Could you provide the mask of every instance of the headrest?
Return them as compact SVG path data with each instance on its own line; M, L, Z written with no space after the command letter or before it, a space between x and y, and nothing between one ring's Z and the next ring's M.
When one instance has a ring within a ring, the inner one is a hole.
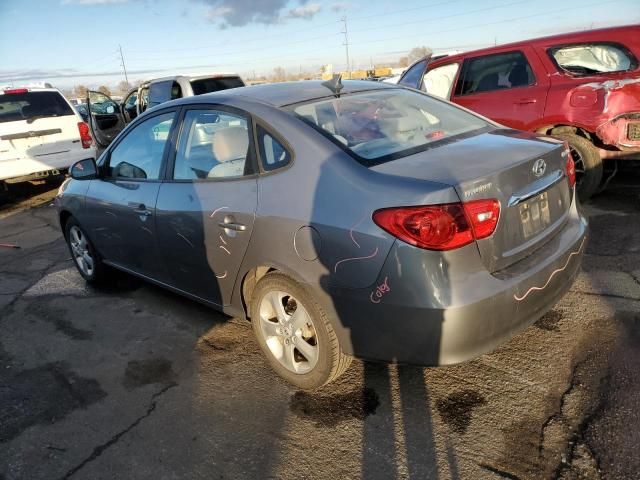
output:
M212 147L213 153L218 162L225 162L246 157L249 145L248 132L245 128L239 127L231 127L217 131L213 137Z

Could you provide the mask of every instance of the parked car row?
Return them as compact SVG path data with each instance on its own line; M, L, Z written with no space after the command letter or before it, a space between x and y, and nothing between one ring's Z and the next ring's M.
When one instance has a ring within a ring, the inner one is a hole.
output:
M586 199L600 182L603 157L639 151L636 135L640 119L638 26L555 37L445 57L421 59L406 71L398 84L334 79L231 88L241 80L174 77L145 82L119 104L100 92L88 92L88 124L76 122L81 139L90 132L104 153L75 162L56 199L61 227L79 273L90 283L108 282L110 268L125 271L231 315L251 320L258 344L274 370L299 388L315 388L338 378L353 357L425 365L444 365L464 361L491 350L545 314L569 288L580 267L587 240L587 222L577 203L577 190ZM28 104L13 107L17 121L27 122Z

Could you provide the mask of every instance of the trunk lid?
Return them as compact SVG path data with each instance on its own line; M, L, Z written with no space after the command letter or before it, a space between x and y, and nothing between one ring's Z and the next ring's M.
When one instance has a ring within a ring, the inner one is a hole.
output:
M565 174L566 159L563 144L549 138L539 138L528 133L511 130L501 129L452 142L419 153L375 166L371 169L381 173L434 181L450 185L455 188L462 201L495 198L500 202L501 208L498 224L493 235L476 242L484 264L490 272L501 270L529 255L542 246L560 229L567 219L571 202L571 194Z

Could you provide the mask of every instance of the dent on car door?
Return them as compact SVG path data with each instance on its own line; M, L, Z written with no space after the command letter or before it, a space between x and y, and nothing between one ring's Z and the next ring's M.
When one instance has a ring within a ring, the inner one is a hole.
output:
M92 134L99 147L107 147L111 142L124 127L125 125L119 104L113 100L108 96L100 92L92 91L87 91L87 107L89 114L89 122Z
M157 203L157 226L159 243L173 286L218 305L229 304L238 271L251 237L257 202L257 180L255 174L255 159L249 117L242 113L221 108L194 108L185 112L174 161L168 172L170 179L161 185Z

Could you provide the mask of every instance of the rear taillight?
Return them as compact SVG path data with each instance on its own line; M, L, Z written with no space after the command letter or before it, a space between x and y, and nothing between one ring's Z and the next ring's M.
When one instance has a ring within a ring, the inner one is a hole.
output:
M92 143L92 138L90 134L90 130L88 124L84 122L78 122L78 130L79 130L82 147L86 149L91 147Z
M576 183L576 173L574 160L573 160L568 142L564 141L564 151L563 156L565 156L567 160L566 159L565 171L568 181L570 189L574 187Z
M451 250L467 245L478 239L486 238L494 232L499 218L500 206L498 200L479 200L466 203L458 203L424 206L396 207L377 210L373 215L374 222L383 229L402 241L421 248L433 250Z
M21 89L8 89L4 90L4 94L21 94L28 93L28 89L24 88L19 88Z

